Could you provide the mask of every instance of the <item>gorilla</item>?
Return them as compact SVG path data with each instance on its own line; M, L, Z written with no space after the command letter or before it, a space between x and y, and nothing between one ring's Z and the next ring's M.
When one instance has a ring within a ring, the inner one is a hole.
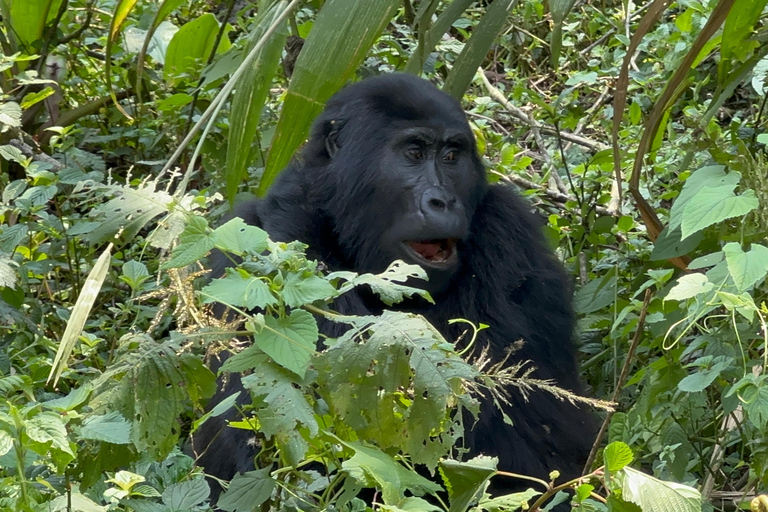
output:
M460 104L425 80L405 74L389 74L367 79L346 87L332 97L314 125L309 141L277 179L264 199L243 204L234 214L264 229L276 241L301 241L308 244L308 257L324 262L330 269L379 273L397 258L424 268L429 279L424 285L436 301L434 305L415 298L395 307L423 315L449 340L458 340L464 328L447 322L458 317L491 326L478 334L477 349L486 348L494 363L506 359L509 347L522 339L522 347L512 353L506 364L531 360L536 367L533 377L554 380L559 386L577 393L582 392L573 340L574 323L570 279L543 240L540 221L508 185L489 185L471 129ZM511 404L500 411L488 397L482 400L479 421L466 423L464 443L472 453L499 457L499 469L549 480L550 471L557 469L566 478L579 477L597 430L592 413L541 391L532 392L527 402L517 389L509 389ZM223 427L222 418L207 421L193 442L206 473L228 480L237 472L253 469L253 449L248 444L249 432ZM379 314L385 306L365 289L344 294L331 307L341 314ZM520 490L520 482L497 476L493 488L498 491ZM321 321L321 328L328 336L330 327Z

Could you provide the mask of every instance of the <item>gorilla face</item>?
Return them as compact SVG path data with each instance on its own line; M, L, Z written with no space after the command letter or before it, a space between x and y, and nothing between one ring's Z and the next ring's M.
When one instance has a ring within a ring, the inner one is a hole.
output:
M486 189L485 171L476 152L475 140L460 105L448 95L439 91L426 81L406 75L369 79L343 90L331 100L316 126L312 142L328 161L323 182L331 184L332 189L321 193L331 198L330 211L341 246L357 271L380 272L396 259L423 266L430 278L427 290L436 294L444 289L461 264L462 244L467 239L473 214ZM407 87L392 87L392 80L406 82ZM409 91L408 97L396 92Z

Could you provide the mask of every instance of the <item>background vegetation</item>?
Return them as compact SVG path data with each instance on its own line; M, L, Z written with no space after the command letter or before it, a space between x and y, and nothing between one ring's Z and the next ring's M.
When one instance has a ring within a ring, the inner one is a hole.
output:
M347 318L351 331L317 354L314 314L332 315L322 304L357 284L370 284L391 303L414 291L399 284L414 268L396 267L381 276L326 275L303 256L301 244L274 244L262 231L233 223L211 230L238 195L262 194L305 137L310 123L330 95L350 79L395 70L421 74L463 101L492 181L511 181L547 219L546 234L578 284L579 348L592 396L617 402L594 461L573 500L587 510L672 510L767 508L768 458L768 341L765 277L768 272L768 172L766 0L655 0L639 4L606 0L452 0L252 0L0 0L0 163L0 510L177 511L207 510L208 485L180 446L206 416L201 407L216 389L215 376L203 363L204 354L231 347L235 327L212 320L205 304L219 300L244 309L263 307L237 332L253 334L255 345L229 360L226 370L248 371L249 419L234 426L254 430L260 441L259 469L233 481L219 505L224 510L320 508L361 511L367 504L355 497L361 486L375 486L374 506L388 510L515 510L524 502L533 509L568 483L529 482L534 490L493 500L480 492L495 470L490 458L438 464L447 493L425 500L440 487L410 470L415 462L433 468L449 453L462 427L454 410L475 405L466 383L528 385L521 375L500 375L469 363L420 318L390 312L379 318ZM207 285L201 261L214 246L246 258L241 269ZM375 350L409 363L380 368L364 378ZM359 354L359 367L338 368L331 357ZM442 362L443 372L425 373L418 356ZM375 404L379 423L364 419L361 404ZM401 390L429 390L426 401ZM234 406L234 396L210 414ZM383 388L375 375L392 376Z

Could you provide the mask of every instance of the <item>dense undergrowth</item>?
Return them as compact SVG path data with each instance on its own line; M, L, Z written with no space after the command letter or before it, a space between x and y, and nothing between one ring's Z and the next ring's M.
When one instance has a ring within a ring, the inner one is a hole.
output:
M598 2L428 1L205 1L0 0L2 58L0 62L0 395L0 510L176 511L207 510L208 485L182 449L185 437L207 419L202 406L215 390L215 375L203 364L206 354L232 349L233 335L253 335L256 344L228 359L224 370L248 371L249 419L233 427L255 430L263 441L257 470L234 480L219 505L223 510L282 509L363 510L367 503L355 498L361 486L376 487L376 506L388 510L535 508L562 487L577 487L573 502L588 510L688 511L703 508L768 507L768 330L765 326L768 216L765 1ZM524 385L519 376L493 375L469 363L422 318L391 312L377 318L336 317L323 306L353 285L369 284L390 303L416 292L402 283L420 269L397 265L381 276L328 275L304 257L302 244L276 244L258 229L217 222L237 197L264 190L304 138L310 121L327 97L350 78L395 70L419 72L463 101L492 180L514 183L547 220L546 234L576 281L580 356L592 397L617 402L595 461L583 482L531 482L532 491L494 500L480 492L495 470L493 459L447 460L462 429L457 408L475 409L474 392L490 393L501 378ZM238 270L208 284L204 257L215 247L247 258ZM357 376L370 370L366 351L390 354L399 364L378 370L392 378L385 390ZM349 333L316 352L316 314L349 324ZM210 316L209 303L219 301L244 310L263 308L243 325L221 323ZM426 499L439 485L411 470L416 462L438 470L448 492ZM373 402L379 415L375 428L357 412ZM425 373L419 357L441 362L442 372ZM353 352L360 366L333 364ZM234 396L210 413L219 414L236 403ZM343 392L353 385L356 400Z

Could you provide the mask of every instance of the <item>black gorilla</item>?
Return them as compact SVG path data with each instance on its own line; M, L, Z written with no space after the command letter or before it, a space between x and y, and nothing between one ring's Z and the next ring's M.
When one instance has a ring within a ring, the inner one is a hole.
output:
M473 134L459 103L424 80L409 75L393 74L368 79L345 88L331 99L314 126L309 142L273 185L265 199L246 204L235 213L247 222L262 227L277 241L301 240L309 245L308 256L325 262L331 269L381 273L395 258L423 266L430 277L427 286L437 304L414 299L397 307L424 315L450 341L458 338L463 327L447 325L449 319L462 318L491 326L479 334L478 347L488 346L494 362L503 360L511 343L524 339L524 345L509 361L532 360L537 367L534 377L554 380L560 386L578 393L581 389L572 337L574 326L569 278L545 245L539 230L540 224L522 200L507 186L488 186L485 171L477 153ZM579 476L596 431L592 414L546 393L535 392L526 403L517 390L511 390L512 406L504 409L514 425L506 423L501 412L489 401L482 406L479 421L466 434L465 443L476 454L499 456L499 469L548 479L549 472L557 468L565 478ZM209 446L198 462L212 475L225 479L252 468L253 451L247 444L248 433L209 421L195 439L197 453ZM363 291L342 296L332 307L344 314L367 314L380 312L384 306L372 295ZM500 477L494 486L500 490L519 488L521 483Z

